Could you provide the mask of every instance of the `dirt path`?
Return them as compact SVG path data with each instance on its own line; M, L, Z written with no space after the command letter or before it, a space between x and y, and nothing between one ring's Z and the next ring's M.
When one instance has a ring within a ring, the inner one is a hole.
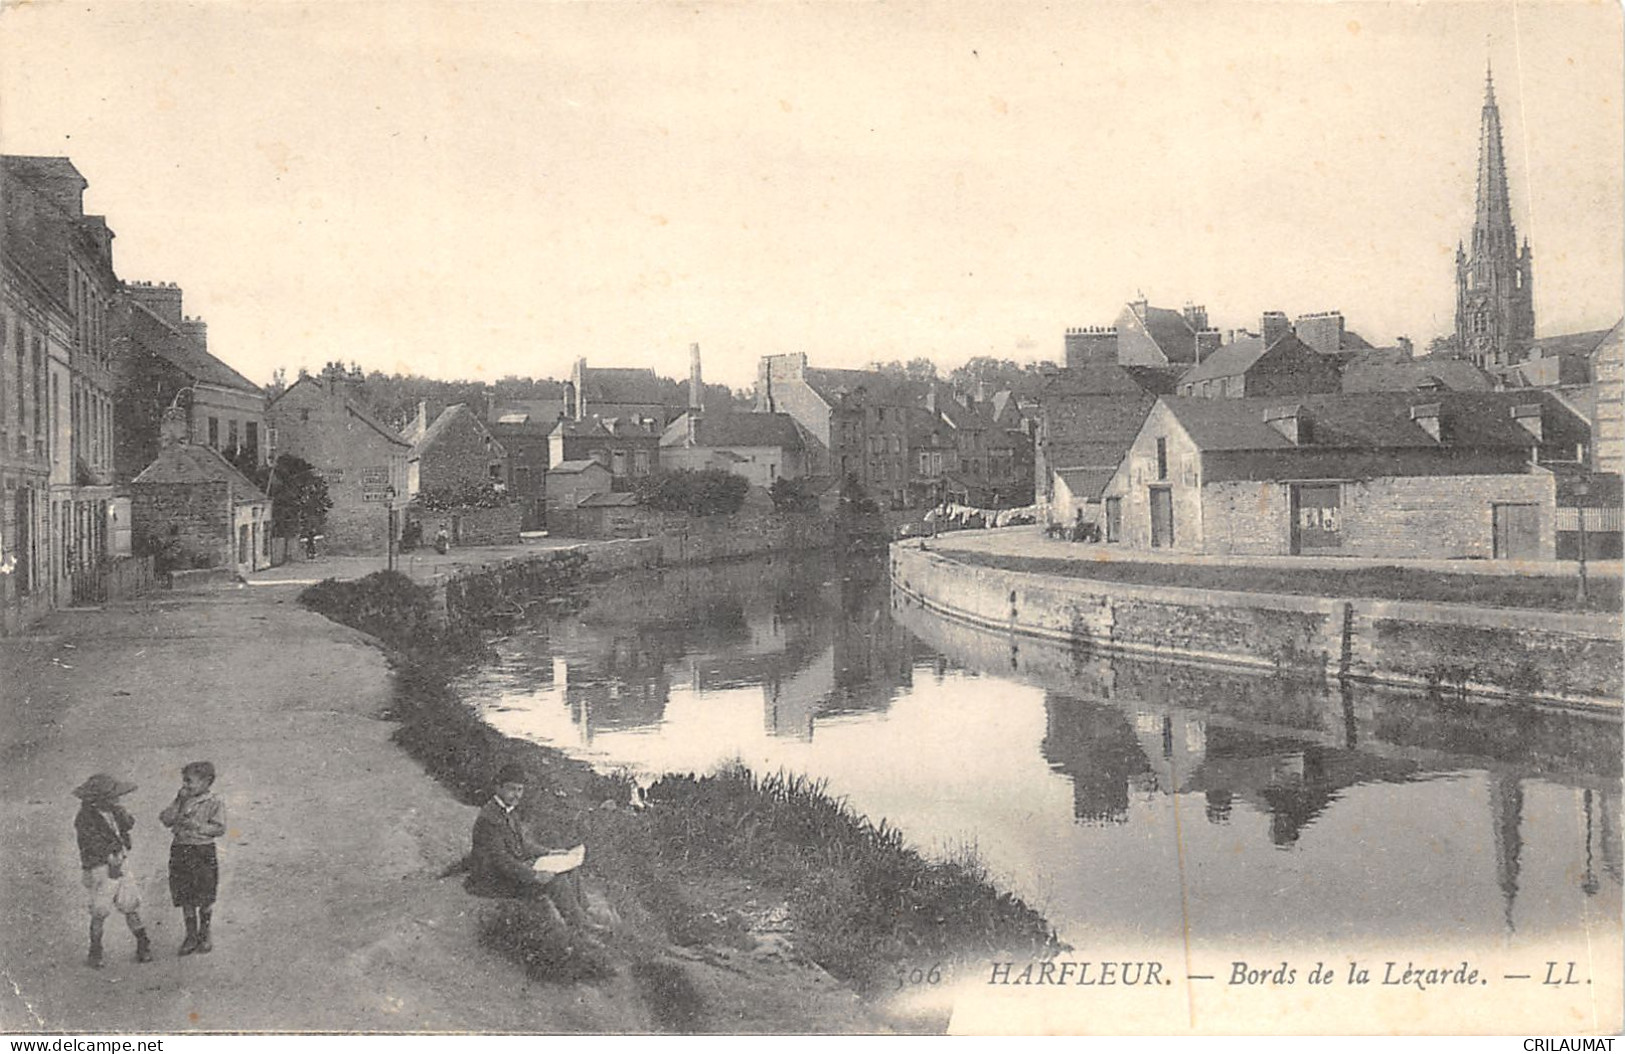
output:
M474 918L482 905L440 872L463 854L473 815L390 742L391 724L379 718L390 691L386 659L370 639L298 607L294 587L261 587L159 598L53 615L26 637L0 641L0 1020L2 1031L147 1032L309 1030L625 1033L658 1031L867 1032L884 1028L851 993L818 970L773 956L719 959L695 952L617 943L619 973L609 981L576 985L530 984L518 968L476 944ZM77 782L98 769L119 773L141 785L125 802L137 818L133 871L141 882L158 961L137 966L127 930L110 920L107 968L84 967L86 923L72 826ZM182 762L212 759L229 813L213 954L177 959L181 919L166 897L167 839L156 815L173 794Z

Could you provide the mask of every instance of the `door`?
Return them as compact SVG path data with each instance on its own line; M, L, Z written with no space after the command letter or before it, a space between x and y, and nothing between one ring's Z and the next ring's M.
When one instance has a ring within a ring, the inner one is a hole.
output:
M1337 549L1341 547L1342 523L1340 504L1341 487L1336 484L1302 484L1292 486L1292 524L1291 553L1296 554Z
M1121 542L1122 520L1121 499L1116 497L1105 499L1105 540L1110 543Z
M1149 489L1151 528L1151 545L1155 548L1171 547L1175 540L1173 514L1170 489L1166 487L1154 487Z
M1533 504L1494 504L1493 509L1493 535L1494 557L1498 559L1540 559L1538 506Z

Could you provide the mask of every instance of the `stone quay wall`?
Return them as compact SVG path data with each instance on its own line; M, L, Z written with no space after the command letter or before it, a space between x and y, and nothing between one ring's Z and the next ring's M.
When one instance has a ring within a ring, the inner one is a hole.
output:
M904 601L983 628L1067 643L1079 651L1100 650L1301 675L1322 676L1455 694L1516 698L1577 707L1620 711L1624 661L1621 617L1481 608L1466 605L1327 598L1124 584L972 566L905 541L890 547L891 579Z

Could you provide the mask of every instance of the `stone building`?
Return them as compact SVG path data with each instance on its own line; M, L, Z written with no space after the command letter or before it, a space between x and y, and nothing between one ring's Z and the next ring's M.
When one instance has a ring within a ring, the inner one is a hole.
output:
M183 411L187 442L208 446L232 458L244 456L257 466L267 463L264 390L208 351L206 322L183 314L183 290L172 283L131 283L122 286L122 296L112 316L119 346L114 362L118 387L116 423L118 476L121 481L130 480L158 455L163 420L173 410Z
M187 441L185 423L178 412L157 457L130 483L135 540L140 551L160 553L173 568L226 568L242 576L271 565L271 499L212 447Z
M595 460L611 472L616 490L629 490L636 480L652 475L659 466L660 431L655 430L653 419L603 418L592 416L579 420L566 418L557 422L549 436L549 470L566 461Z
M910 484L918 458L910 446L911 421L922 408L927 386L875 370L809 368L805 353L764 356L759 366L756 396L757 413L786 413L796 421L806 439L807 475L838 479L854 478L879 504L900 508L910 504Z
M412 456L418 460L418 494L434 491L453 492L489 485L501 492L507 492L508 452L476 414L463 404L454 404L441 411L432 422L426 423L426 404L420 402L417 419L403 437L413 443Z
M1552 559L1556 558L1558 477L1576 471L1591 431L1582 417L1548 393L1377 392L1358 395L1305 396L1297 400L1161 398L1151 410L1103 494L1106 539L1134 548L1162 548L1198 554L1308 554L1383 557Z
M1591 364L1593 395L1592 438L1592 467L1597 471L1616 474L1625 473L1625 334L1625 319L1613 327L1591 352Z
M652 369L589 367L583 357L574 364L565 397L569 418L583 420L592 417L633 420L644 424L658 435L684 408L668 400L667 390Z
M660 439L660 466L664 471L717 469L745 477L752 485L767 488L781 478L797 479L805 476L805 444L794 420L789 414L755 413L711 413L692 408L670 424Z
M1339 391L1342 375L1329 357L1314 350L1289 330L1271 327L1272 317L1266 314L1264 328L1260 336L1249 336L1221 347L1181 376L1176 390L1178 395L1211 398L1235 398L1329 393Z
M356 396L362 377L333 363L318 376L302 376L266 408L269 442L276 455L289 454L305 460L325 478L332 507L328 513L323 547L332 552L379 553L386 550L392 523L398 533L401 519L394 514L406 506L410 492L408 466L412 445L361 407Z
M1158 396L1172 391L1172 379L1165 370L1125 367L1109 362L1061 370L1048 377L1038 396L1038 425L1034 443L1035 499L1047 507L1049 522L1073 524L1077 509L1098 510L1099 492L1081 493L1076 488L1086 482L1103 485L1125 454ZM1074 470L1063 501L1056 505L1056 474L1063 470Z
M1459 244L1456 259L1456 299L1455 332L1461 354L1485 369L1515 365L1526 357L1535 329L1532 289L1532 255L1527 239L1520 249L1512 217L1502 142L1501 123L1491 74L1487 71L1482 112L1475 213L1470 249Z
M561 462L550 467L546 497L546 527L552 535L578 536L582 528L577 513L580 503L592 495L608 493L612 485L612 477L608 468L596 460L583 459Z
M507 453L508 493L521 506L523 530L540 530L545 521L545 501L550 454L550 436L558 421L566 415L566 404L561 400L510 400L492 404L487 422L490 431L503 445Z
M111 259L113 234L103 217L84 213L83 194L89 184L66 157L0 157L0 202L4 215L0 236L0 266L5 290L0 305L0 632L11 632L95 586L107 560L120 553L115 540L128 537L128 508L114 495L114 340L108 317L119 287Z
M1142 295L1124 306L1112 328L1116 331L1116 361L1119 365L1162 367L1195 365L1218 348L1221 342L1220 331L1209 326L1205 306L1188 304L1180 311L1152 306ZM1067 365L1072 365L1070 352Z

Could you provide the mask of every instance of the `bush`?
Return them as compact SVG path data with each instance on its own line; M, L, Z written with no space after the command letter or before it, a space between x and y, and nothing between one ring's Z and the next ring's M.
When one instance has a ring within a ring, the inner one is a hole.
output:
M636 491L641 503L658 511L686 513L695 516L725 515L737 512L742 506L748 490L748 481L743 477L717 469L683 470L661 473L639 480Z
M417 504L426 511L448 511L464 509L497 508L506 506L510 500L505 491L498 491L493 480L485 479L451 485L440 485L421 488L416 499Z
M769 495L774 504L776 511L794 513L815 513L819 511L818 496L808 488L805 481L784 477L776 480L769 489Z

